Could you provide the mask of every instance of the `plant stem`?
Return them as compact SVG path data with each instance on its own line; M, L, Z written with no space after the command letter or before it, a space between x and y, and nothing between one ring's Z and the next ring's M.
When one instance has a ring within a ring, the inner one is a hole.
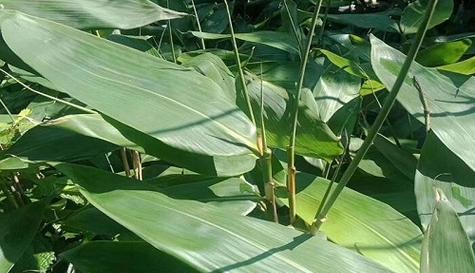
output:
M226 8L231 35L231 38L234 52L236 61L237 63L239 76L241 83L243 91L243 95L246 103L247 108L250 118L254 125L256 124L255 118L253 113L250 99L244 75L240 58L239 52L232 22L232 19L229 7L227 0L223 0Z
M173 62L175 63L177 62L176 55L174 47L173 35L172 31L172 27L171 20L168 20L168 24L167 27L169 31L169 37L171 50L172 54ZM167 0L167 8L169 8L169 0Z
M298 28L292 17L291 13L286 0L283 1L283 2L290 22L292 27L292 31L297 42L299 47L299 54L300 58L302 58L301 54L303 53L303 47L301 39L299 35Z
M325 220L329 211L338 197L353 175L361 161L369 149L372 143L394 104L398 93L409 71L410 67L416 56L423 40L436 5L438 0L430 0L428 4L428 8L425 12L423 21L418 30L414 41L411 47L403 65L393 86L389 94L386 98L383 106L361 147L348 167L343 174L337 186L330 197L328 201L323 208L312 227L313 230L318 231Z
M202 32L202 29L200 21L196 7L194 0L191 0L192 5L196 21L199 32ZM206 48L205 42L203 38L200 38L201 42L202 49L205 50Z
M307 64L311 49L312 45L313 38L318 20L318 18L323 0L319 0L318 2L312 18L311 28L309 34L307 43L301 66L297 88L295 97L294 98L294 105L295 109L293 115L291 119L292 123L292 127L290 137L290 141L288 149L288 171L287 186L289 194L289 199L290 221L292 224L295 220L296 214L296 195L295 191L296 187L296 179L295 156L295 149L296 135L298 120L299 105L301 93L303 86Z
M431 113L427 102L425 94L415 76L413 78L413 83L419 93L419 97L423 107L425 124L425 128L426 134L428 134L430 130L431 125L430 122L430 117Z
M131 175L130 168L127 157L127 152L126 148L121 148L120 151L122 161L124 170L127 177L131 177L129 176Z
M142 165L141 160L140 153L136 151L132 151L132 157L134 170L135 178L140 181L144 180L143 179Z
M262 72L262 62L260 65L260 129L261 151L261 159L263 171L263 176L265 191L265 195L268 202L271 205L273 213L273 218L274 222L279 223L278 217L276 200L275 191L275 184L273 179L272 164L272 152L267 146L265 127L264 116L264 98Z
M331 3L331 0L326 0L327 4L325 10L324 18L323 19L322 26L320 30L318 40L321 45L323 41L323 37L324 29L326 25L329 11Z

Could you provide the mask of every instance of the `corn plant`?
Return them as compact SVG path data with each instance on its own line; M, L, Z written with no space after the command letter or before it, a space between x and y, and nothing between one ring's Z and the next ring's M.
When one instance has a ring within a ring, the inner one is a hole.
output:
M475 93L474 6L469 1L435 0L396 1L294 0L217 1L205 0L0 0L0 273L39 272L50 273L175 272L364 273L389 272L471 273L475 271Z

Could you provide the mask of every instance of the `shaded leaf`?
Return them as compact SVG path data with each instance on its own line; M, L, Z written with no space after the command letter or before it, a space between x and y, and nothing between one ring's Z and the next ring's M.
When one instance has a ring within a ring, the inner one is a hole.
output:
M398 96L398 100L406 110L419 120L424 122L423 107L413 80L415 77L424 94L430 113L430 122L431 128L440 140L448 147L470 167L475 171L475 156L467 147L475 146L475 124L473 120L475 116L475 78L454 74L443 74L434 69L427 68L414 62L411 67ZM372 49L372 66L379 78L389 90L393 85L405 59L405 55L387 45L372 35L371 39Z
M31 244L38 230L43 214L45 207L45 202L35 202L19 209L13 211L6 214L0 214L0 272L4 273L8 273L15 263L20 259L23 254Z
M117 272L138 273L150 272L150 270L159 270L162 272L177 273L181 273L185 272L190 273L198 271L178 260L156 249L147 243L143 242L122 242L100 241L89 242L78 247L72 249L61 254L61 256L73 264L76 269L82 272L97 273Z
M56 166L76 183L80 184L82 194L95 206L107 215L131 230L158 249L188 263L201 272L280 272L284 271L309 273L317 271L322 273L339 272L388 272L390 271L370 262L363 257L318 238L309 236L283 226L260 220L241 216L230 218L228 213L218 210L213 206L203 205L193 201L175 200L134 183L129 179L88 167L61 164ZM198 230L207 237L196 237ZM129 202L122 202L126 197ZM101 179L101 183L95 182Z

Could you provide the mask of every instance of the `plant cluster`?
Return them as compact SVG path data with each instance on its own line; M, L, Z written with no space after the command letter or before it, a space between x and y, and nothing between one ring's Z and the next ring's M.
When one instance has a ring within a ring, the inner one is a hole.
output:
M475 52L474 5L468 1L440 0L391 1L327 0L80 0L0 0L0 273L40 272L53 273L165 272L170 273L218 272L255 273L323 273L332 272L475 273Z

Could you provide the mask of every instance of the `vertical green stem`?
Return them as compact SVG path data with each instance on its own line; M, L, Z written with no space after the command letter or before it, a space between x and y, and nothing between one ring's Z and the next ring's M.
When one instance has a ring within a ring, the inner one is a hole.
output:
M174 47L173 34L172 29L172 25L171 20L168 20L167 29L168 27L169 33L169 37L171 50L172 54L173 62L175 63L177 62L176 55ZM169 0L167 0L167 8L169 8Z
M295 219L296 215L296 193L295 195L296 184L295 152L296 133L297 129L298 119L299 105L301 93L303 86L307 64L311 49L312 45L313 38L318 20L318 18L323 0L319 0L318 2L312 18L311 28L309 34L307 43L300 69L299 73L299 79L294 100L294 106L295 108L291 118L292 124L289 147L288 148L288 171L287 186L289 193L290 222L293 223Z
M327 4L325 10L325 12L321 29L320 30L318 40L320 44L322 43L323 39L324 28L325 28L327 22L329 10L331 5L331 0L327 0L326 2Z
M423 40L431 18L433 14L438 0L430 0L424 15L423 21L418 30L416 36L403 65L394 84L381 109L375 121L361 147L358 151L353 160L343 174L337 186L319 214L314 224L313 229L317 232L325 220L329 211L338 197L353 175L361 161L369 149L377 134L392 108L402 85L409 71L410 67L416 56Z
M236 61L237 63L239 76L243 90L245 102L248 109L247 109L249 113L251 121L255 124L257 124L256 123L250 100L249 93L247 87L241 62L239 52L232 22L232 19L231 14L227 0L223 0L226 8L231 35L232 43Z
M196 7L194 0L191 1L195 17L197 25L199 32L202 32L202 29L200 21ZM202 49L205 50L206 48L205 42L203 38L200 38L201 42Z
M264 97L263 84L262 73L263 75L262 66L262 62L260 65L260 125L261 157L260 159L262 163L264 185L265 189L265 195L268 202L272 208L274 222L278 223L279 222L278 218L277 207L275 192L275 184L273 179L272 162L272 152L267 146L264 117Z

